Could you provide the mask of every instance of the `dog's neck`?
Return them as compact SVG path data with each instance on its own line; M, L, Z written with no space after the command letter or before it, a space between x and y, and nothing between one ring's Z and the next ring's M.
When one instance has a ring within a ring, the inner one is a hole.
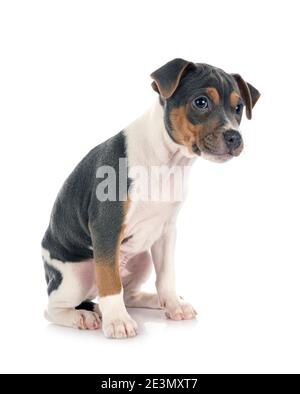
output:
M166 129L164 121L164 110L158 99L157 99L150 109L125 129L125 133L127 138L127 148L131 153L129 157L133 158L129 164L131 166L141 165L145 167L163 165L191 165L195 158L195 156L190 154L185 146L180 145L171 139Z

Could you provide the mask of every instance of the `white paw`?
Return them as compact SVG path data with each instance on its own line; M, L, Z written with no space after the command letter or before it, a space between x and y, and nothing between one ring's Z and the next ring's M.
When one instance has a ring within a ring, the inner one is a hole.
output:
M120 339L124 338L133 337L137 335L137 325L135 321L127 314L128 315L118 317L116 318L110 319L103 322L103 331L105 336L109 338L115 338Z
M101 321L99 316L98 314L91 311L81 310L76 310L74 321L74 323L73 323L77 328L81 329L85 329L92 330L99 329L101 325Z
M165 305L165 310L166 316L170 319L178 321L181 320L188 320L192 319L196 317L197 313L194 308L190 304L183 301L184 300L178 299L180 300L166 302Z

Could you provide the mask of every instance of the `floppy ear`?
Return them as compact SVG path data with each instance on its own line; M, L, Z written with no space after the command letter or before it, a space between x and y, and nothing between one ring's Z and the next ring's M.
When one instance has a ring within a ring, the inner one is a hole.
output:
M246 114L248 119L252 119L252 108L254 107L260 96L260 92L249 83L245 82L243 78L238 74L232 74L238 85L241 94L243 99L244 99L246 107Z
M184 60L185 59L176 58L155 71L150 75L154 80L152 83L152 88L157 92L164 98L168 98L172 96L178 86L180 80L185 73L189 69L187 68L195 67L194 63Z

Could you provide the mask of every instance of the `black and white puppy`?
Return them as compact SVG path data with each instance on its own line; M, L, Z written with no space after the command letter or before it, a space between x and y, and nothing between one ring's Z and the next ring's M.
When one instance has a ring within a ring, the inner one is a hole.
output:
M173 195L168 199L160 198L160 191L164 178L177 173L185 175L189 172L180 170L189 168L197 156L220 162L224 162L240 154L244 146L239 128L244 106L248 118L251 118L252 109L260 96L258 91L238 74L228 74L213 66L174 59L154 72L152 86L159 96L151 109L125 129L107 141L94 148L79 164L67 179L57 197L52 213L50 223L42 242L42 250L48 288L49 301L46 314L48 320L57 324L84 329L97 329L102 325L105 336L116 338L133 337L137 332L137 325L127 312L126 307L162 308L170 319L176 320L193 319L196 313L192 306L178 297L175 286L174 255L176 217L183 200L185 182L181 182L181 198L174 198L175 190L174 179L168 183ZM140 291L141 285L147 278L153 264L155 268L157 294L148 294ZM99 295L99 306L91 301Z

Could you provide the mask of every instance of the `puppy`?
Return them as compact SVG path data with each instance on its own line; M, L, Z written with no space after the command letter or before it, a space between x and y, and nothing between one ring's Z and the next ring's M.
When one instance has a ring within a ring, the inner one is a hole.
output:
M137 333L137 325L128 313L126 307L152 308L163 308L168 318L175 320L193 319L196 313L192 306L178 297L175 286L174 255L176 217L184 199L186 179L190 167L198 156L218 162L224 162L240 154L243 148L243 142L239 127L245 107L247 117L251 120L252 110L261 94L238 74L227 74L222 70L209 65L190 62L182 59L174 59L151 74L152 86L158 97L152 108L125 129L88 153L67 179L59 193L53 208L49 226L42 241L42 250L49 300L45 314L48 320L56 324L84 329L96 329L102 326L105 337L116 338L134 337ZM149 294L140 291L141 284L146 280L153 265L155 269L157 294ZM169 198L161 198L161 188L168 178ZM91 301L98 296L99 304L95 304Z

